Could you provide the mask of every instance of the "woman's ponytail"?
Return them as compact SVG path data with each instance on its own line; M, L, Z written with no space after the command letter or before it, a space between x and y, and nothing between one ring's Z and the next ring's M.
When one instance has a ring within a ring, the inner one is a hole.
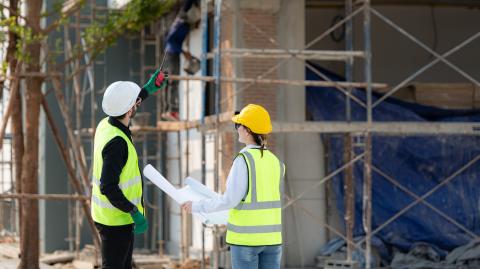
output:
M254 139L257 145L261 146L260 151L261 149L261 155L263 158L263 152L266 148L267 142L267 136L264 134L258 134L252 133Z

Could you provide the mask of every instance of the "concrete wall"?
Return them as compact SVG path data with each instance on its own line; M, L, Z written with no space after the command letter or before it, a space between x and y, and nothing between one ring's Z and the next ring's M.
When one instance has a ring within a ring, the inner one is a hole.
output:
M324 176L324 152L320 137L316 134L305 134L293 133L279 136L278 150L283 156L286 166L286 193L293 198L306 191L306 195L284 211L285 245L284 263L286 267L315 266L315 258L321 245L325 243L326 233L325 228L317 221L325 219L325 191L324 186L312 186ZM282 48L301 49L305 46L306 34L305 5L304 1L282 1L282 5L279 13L278 36ZM277 99L278 120L290 122L300 122L305 121L306 112L305 101L305 88L296 86L279 86ZM305 76L304 62L297 60L291 60L278 71L280 79L304 80ZM315 219L306 214L314 215Z
M375 6L375 9L430 47L434 47L437 52L441 54L457 45L478 31L477 26L480 22L480 10L460 7L447 7ZM377 82L384 82L392 86L401 81L424 65L434 60L426 51L372 14L372 52L373 80ZM313 39L324 31L331 25L334 16L343 13L343 9L325 8L327 9L307 9L306 14L306 37L307 42ZM480 48L480 40L475 41L447 58L479 81L477 60L475 56ZM466 79L442 63L438 63L413 81L428 82L466 82ZM363 48L362 14L358 14L354 22L355 46L358 50ZM329 36L314 45L311 49L344 49L344 42L336 43ZM321 65L343 75L343 64L328 62ZM357 61L355 72L355 78L359 81L363 79L363 67L361 61Z
M477 32L480 21L480 10L457 7L450 8L442 7L393 7L378 7L378 11L399 25L414 36L430 47L434 47L437 52L441 54L457 45ZM417 45L377 18L373 16L372 25L373 73L373 79L393 85L401 81L421 67L434 60L428 53ZM480 47L479 39L447 58L449 60L479 80L478 55ZM418 77L413 81L428 82L463 82L467 80L441 62ZM359 26L357 22L356 26L357 30ZM437 33L435 42L435 30Z

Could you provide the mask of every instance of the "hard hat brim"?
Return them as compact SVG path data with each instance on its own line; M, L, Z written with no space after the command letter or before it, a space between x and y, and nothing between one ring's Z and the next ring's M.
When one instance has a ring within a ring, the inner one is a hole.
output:
M231 120L235 123L241 124L241 122L239 120L239 114L238 114L234 116L233 116Z

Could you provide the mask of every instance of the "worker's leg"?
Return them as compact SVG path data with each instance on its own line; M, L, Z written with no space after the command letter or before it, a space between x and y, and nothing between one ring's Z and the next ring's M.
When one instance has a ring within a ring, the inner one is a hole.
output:
M127 257L124 268L127 269L132 269L133 267L133 259L132 259L134 244L134 236L132 232L132 240L130 241L130 245L129 249L127 253Z
M169 80L169 89L167 93L168 107L169 112L179 112L179 91L178 89L179 81L175 80ZM180 71L179 67L180 65L180 54L174 53L167 53L165 61L166 61L165 65L170 74L175 75L179 75Z
M99 232L101 238L102 262L102 269L109 269L130 268L132 267L125 267L128 259L131 265L131 258L133 247L133 241L134 237L133 230L133 225L115 226L107 226L100 224L96 223L97 228Z
M259 269L279 269L281 264L282 248L281 244L278 246L266 246L263 251L259 254Z
M259 262L259 253L262 251L263 247L258 247L236 246L230 246L232 266L233 269L257 269Z

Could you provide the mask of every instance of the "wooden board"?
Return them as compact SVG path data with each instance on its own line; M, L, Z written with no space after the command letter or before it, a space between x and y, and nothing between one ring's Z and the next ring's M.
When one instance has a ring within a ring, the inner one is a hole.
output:
M75 256L75 254L69 252L65 252L63 253L59 253L49 254L44 256L40 258L40 262L51 265L57 263L66 263L71 262L74 260Z

